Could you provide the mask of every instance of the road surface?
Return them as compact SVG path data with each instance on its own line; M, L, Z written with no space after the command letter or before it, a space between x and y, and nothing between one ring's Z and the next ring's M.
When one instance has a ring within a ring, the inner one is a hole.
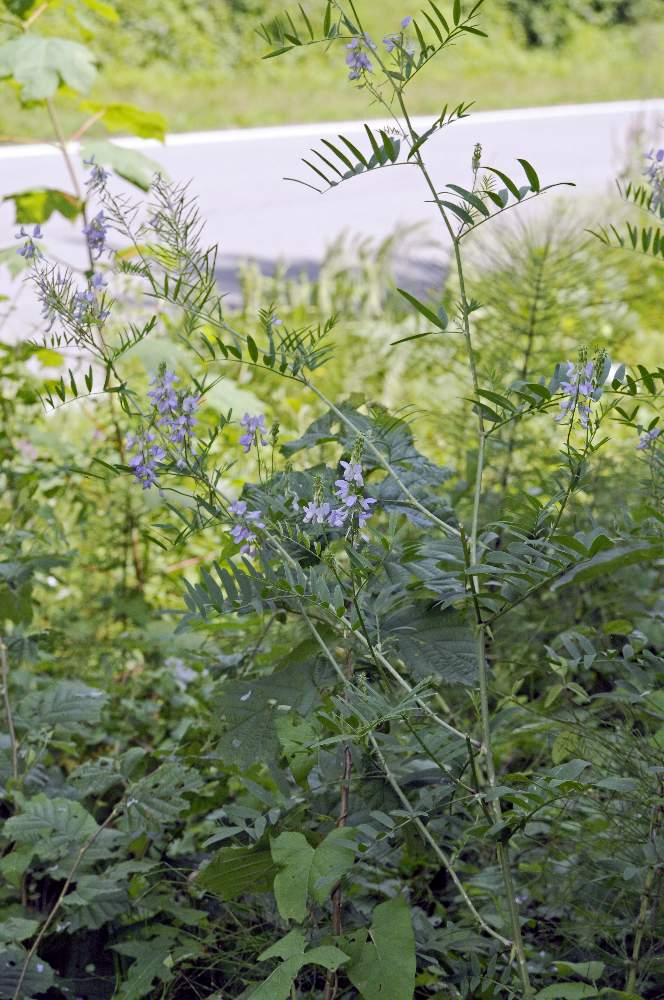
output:
M117 140L120 144L143 150L177 180L192 180L191 189L199 198L210 241L220 243L221 283L230 281L235 264L244 259L254 259L267 269L280 260L313 270L333 238L344 228L365 236L383 237L400 224L435 221L433 207L425 203L427 193L417 169L389 169L354 178L323 196L283 179L286 175L312 179L300 161L322 137L333 139L340 131L364 148L366 144L361 122L336 123L170 135L164 144L138 139ZM589 221L596 206L592 199L610 193L616 175L632 164L635 174L641 169L636 156L664 136L664 99L477 113L432 137L425 151L438 187L450 181L468 186L473 146L482 143L484 161L519 177L517 157L525 157L536 167L543 183L574 181L577 189L566 188L536 201L555 210L556 198L574 199L581 217ZM59 152L48 145L0 147L0 195L43 185L72 189ZM80 261L80 227L54 216L47 226L49 248L61 258ZM0 247L10 244L15 230L11 203L0 205ZM423 130L430 120L416 119L416 128ZM6 290L6 277L0 276L0 290ZM384 128L385 121L371 123Z

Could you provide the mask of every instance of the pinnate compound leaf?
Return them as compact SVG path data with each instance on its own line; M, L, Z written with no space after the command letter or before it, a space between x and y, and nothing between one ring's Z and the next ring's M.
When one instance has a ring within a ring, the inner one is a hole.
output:
M197 884L223 901L228 901L241 896L246 893L270 892L278 867L274 861L270 850L256 846L249 847L222 847L214 856L208 865L198 873L196 880Z
M434 675L445 683L473 686L477 679L476 645L472 630L457 612L450 609L443 610L429 609L423 606L416 606L398 613L388 620L386 627L399 656L404 662L414 677L420 680Z
M45 222L56 212L70 220L76 219L83 209L83 203L73 195L57 189L33 189L4 196L3 201L10 201L14 203L15 211L15 220L17 224L40 224Z
M85 93L90 89L96 74L95 58L91 51L79 43L55 37L45 37L31 32L0 45L0 77L12 77L22 87L22 96L25 101L37 101L52 97L62 83L75 91Z
M22 724L28 726L69 726L77 724L97 724L100 720L102 710L108 697L101 691L78 682L68 681L61 681L42 690L28 694L18 705L17 716Z
M620 569L643 562L647 562L664 558L664 544L659 543L644 545L619 545L601 551L589 558L580 562L553 583L552 589L555 590L570 583L576 583L585 582L601 576L605 576Z
M368 936L366 930L348 938L351 961L345 970L349 979L365 1000L412 1000L415 986L416 960L414 935L409 907L401 895L376 906Z
M161 165L137 150L126 148L108 141L86 141L81 149L84 160L93 157L98 164L110 167L121 177L143 190L148 190L155 175L165 173Z

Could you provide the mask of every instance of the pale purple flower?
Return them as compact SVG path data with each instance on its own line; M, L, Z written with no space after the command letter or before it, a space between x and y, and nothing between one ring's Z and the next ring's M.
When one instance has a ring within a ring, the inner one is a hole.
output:
M107 180L112 175L102 167L96 163L94 155L87 159L83 160L84 165L90 168L90 174L85 183L92 190L99 190L104 188Z
M24 226L21 226L20 231L15 236L16 239L21 239L25 240L22 246L17 250L18 254L28 260L32 260L37 257L41 256L41 251L34 241L42 238L43 234L40 225L34 225L31 235L26 231Z
M242 446L245 454L250 451L254 443L258 444L259 439L261 445L265 446L268 443L264 436L267 432L264 413L253 416L246 412L240 422L241 426L245 428L245 433L240 437L239 442Z
M654 427L649 431L645 432L640 436L640 440L636 447L639 451L645 450L652 446L663 430L658 427Z
M256 549L254 544L257 540L255 529L265 528L261 511L247 511L247 501L237 500L230 505L229 509L238 519L231 529L230 533L235 543L241 545L240 554L255 555Z
M343 479L349 483L354 482L359 486L363 486L364 482L362 474L362 468L360 463L351 461L347 462L342 460L340 463L344 470Z
M129 465L132 469L135 478L144 490L158 484L157 475L157 464L165 459L167 454L164 448L160 445L155 443L155 435L149 432L141 436L128 435L126 442L128 450L137 452L129 460Z
M358 516L358 523L360 528L364 527L367 522L373 513L372 506L377 503L377 499L370 497L360 498L360 502L361 510Z
M596 389L593 378L594 364L591 360L581 365L577 365L572 362L567 362L566 379L560 382L560 388L564 395L560 403L560 412L555 419L559 421L563 420L568 416L574 417L575 412L579 417L579 422L585 430L588 426L592 411L592 406Z
M330 511L328 518L328 524L334 528L342 528L350 512L348 508L338 508Z
M102 209L87 225L83 226L83 233L86 237L91 253L94 259L98 259L102 254L106 246L106 238L108 230L105 214Z
M363 38L354 38L346 47L347 51L346 62L349 68L348 80L355 80L360 79L364 72L373 72L373 66L365 49L371 50L376 48L375 44L366 33Z
M148 392L148 397L151 401L155 409L161 414L167 413L177 408L178 400L177 393L173 385L180 380L174 373L165 369L161 374L154 376L151 380L150 385L155 387Z
M401 22L401 28L404 30L408 28L412 20L412 15L407 15L409 16L404 17Z

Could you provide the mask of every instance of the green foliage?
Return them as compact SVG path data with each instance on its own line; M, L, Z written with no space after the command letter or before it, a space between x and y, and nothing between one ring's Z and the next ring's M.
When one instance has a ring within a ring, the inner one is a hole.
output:
M89 322L75 304L86 274L65 277L38 258L31 271L54 311L52 328L39 344L2 344L0 451L0 679L5 727L0 742L0 992L9 997L89 995L156 1000L316 997L367 1000L652 997L661 979L662 749L664 464L658 439L664 371L650 347L661 318L661 284L643 280L636 254L609 258L599 242L540 223L499 236L499 250L473 249L496 215L546 191L524 158L512 175L474 160L473 181L447 183L435 202L462 264L444 286L385 289L399 233L378 248L363 244L348 267L333 254L317 284L278 277L251 290L235 315L216 284L217 254L187 193L117 146L93 139L84 152L150 190L146 214L96 180L85 199L86 218L103 209L126 245L115 257L89 262L114 285L111 318ZM196 399L196 446L157 460L159 490L134 488L130 433L164 435L164 416L146 401L147 382L164 359L178 374L177 402ZM367 147L340 139L315 160L334 183L394 162L426 171L427 137L466 115L465 103L437 117L420 133L367 133ZM438 50L472 32L475 8L455 2L416 18L413 53L385 78L399 95ZM266 24L267 40L295 50L360 36L359 14L321 4L316 22L305 7ZM164 121L120 103L86 102L80 108L107 126L160 137ZM246 399L267 409L265 426L243 452L236 410ZM352 512L338 522L326 514L344 495L377 501L365 525ZM27 220L58 199L55 189L10 196ZM629 185L621 190L632 211L661 211L647 192ZM587 420L572 401L580 359ZM91 1L74 11L111 19L111 9ZM243 550L243 517L257 536ZM601 343L588 351L588 329Z

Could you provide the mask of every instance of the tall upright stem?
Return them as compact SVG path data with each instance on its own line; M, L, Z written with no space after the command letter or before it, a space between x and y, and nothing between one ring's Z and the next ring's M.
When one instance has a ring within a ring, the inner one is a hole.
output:
M18 780L18 745L9 694L9 674L8 651L3 639L0 636L0 679L2 686L3 701L7 723L10 745L12 768L12 776L15 782Z

